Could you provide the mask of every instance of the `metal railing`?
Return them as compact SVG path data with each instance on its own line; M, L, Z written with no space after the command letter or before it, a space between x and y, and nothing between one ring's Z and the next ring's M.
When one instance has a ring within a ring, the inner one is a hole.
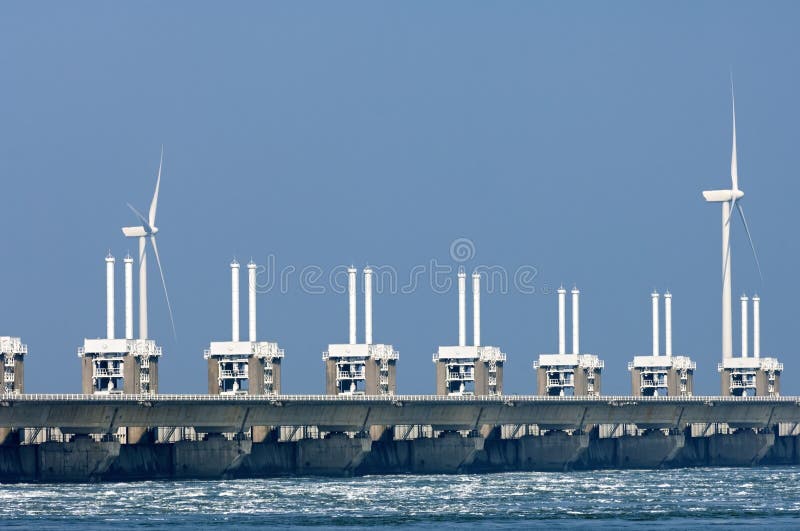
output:
M102 368L94 367L93 372L94 377L122 377L122 368L117 367L107 368Z
M341 380L345 379L349 380L360 379L365 379L365 371L361 370L362 371L337 371L337 379Z
M12 394L1 397L4 402L108 402L151 403L216 402L221 401L274 403L279 402L371 402L397 404L404 403L431 403L468 402L489 404L494 403L509 405L531 403L605 403L616 406L625 406L643 403L669 403L685 405L697 404L711 407L716 405L744 403L800 405L800 396L650 396L646 397L625 395L585 396L507 395L498 396L480 395L465 397L450 395L361 395L357 397L346 395L244 395L233 398L219 395L195 394L101 394Z
M247 370L242 371L236 370L219 370L220 378L247 378Z

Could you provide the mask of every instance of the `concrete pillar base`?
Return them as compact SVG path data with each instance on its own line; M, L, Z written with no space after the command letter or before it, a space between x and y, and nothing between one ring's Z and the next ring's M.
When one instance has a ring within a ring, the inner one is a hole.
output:
M422 438L411 441L410 461L409 466L411 472L420 473L456 473L462 471L474 462L477 453L484 449L484 438L479 436L462 437L458 432L442 432L438 438Z
M563 431L552 431L539 436L524 436L517 440L516 468L522 470L543 470L554 471L572 469L574 463L583 457L587 450L589 443L589 434L575 434L571 435Z
M137 444L149 444L154 442L154 433L152 429L144 427L130 427L126 428L126 444L132 445Z
M100 479L120 453L120 442L97 442L85 435L76 435L73 441L68 443L52 442L46 442L39 445L37 449L38 465L38 479L44 481L96 481Z
M365 437L349 438L345 433L331 433L324 439L304 439L297 441L296 452L297 474L315 475L352 476L367 454L372 450L372 438Z
M644 468L653 469L668 466L671 461L675 460L679 453L685 447L685 436L681 434L672 434L666 435L657 429L638 436L623 436L615 439L616 445L616 464L618 468Z
M248 440L229 440L219 434L209 434L206 440L200 441L179 441L173 444L173 454L174 472L177 477L188 478L226 478L232 476L252 449L252 442Z
M750 429L742 429L730 434L721 434L713 435L707 438L707 450L708 464L715 466L751 466L757 464L767 453L775 443L775 433L757 433Z

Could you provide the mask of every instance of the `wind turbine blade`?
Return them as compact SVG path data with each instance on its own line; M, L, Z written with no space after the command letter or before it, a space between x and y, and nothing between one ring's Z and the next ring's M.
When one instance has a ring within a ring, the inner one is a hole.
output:
M731 81L732 109L732 121L733 125L732 134L732 144L731 167L732 190L738 190L738 165L737 156L736 133L735 101L732 78Z
M153 198L151 204L149 212L149 224L151 227L155 225L155 220L160 184L163 162L163 146L162 144L161 154L158 172L157 177L157 181Z
M129 203L127 203L127 205L139 219L143 224L143 225L147 231L147 232L151 232L151 226L148 222L146 218L134 207Z
M736 201L735 195L731 201L731 204L728 217L725 224L727 226L729 225L732 217L733 217L734 213L734 207L738 205Z
M165 281L165 278L158 251L155 235L151 235L150 240L152 245L162 281L162 285L165 293L165 297L169 312L170 319L175 340L177 341L177 337L173 314L169 298Z
M737 204L738 210L742 220L752 250L759 274L760 278L763 284L763 277L759 261L754 244L741 204Z

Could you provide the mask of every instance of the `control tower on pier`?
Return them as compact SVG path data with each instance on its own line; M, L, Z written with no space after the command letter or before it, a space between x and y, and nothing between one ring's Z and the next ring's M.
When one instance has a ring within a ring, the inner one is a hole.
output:
M280 394L281 361L285 354L276 342L258 341L256 331L256 275L257 265L251 261L248 265L248 341L240 341L239 299L240 265L235 259L230 265L231 273L231 285L232 335L230 341L219 341L211 342L209 348L205 350L204 357L208 363L208 394L225 395L275 395Z
M27 345L23 344L20 337L0 336L0 358L3 368L3 394L20 394L24 393L24 357L27 355L28 349Z
M566 354L565 319L566 291L563 286L558 289L558 354L540 354L538 361L534 362L533 367L537 373L537 394L551 396L600 396L601 373L605 363L595 354L580 354L579 337L579 291L576 286L572 291L572 332L573 354Z
M631 373L632 381L632 395L637 396L693 396L693 380L696 364L687 356L680 355L674 356L672 352L672 296L670 292L664 293L665 333L665 355L660 355L659 300L660 294L655 291L651 294L652 308L652 354L648 356L634 356L634 360L628 364L628 369Z
M721 376L721 395L726 396L780 396L780 380L784 365L775 357L762 357L760 350L760 297L756 295L752 297L753 319L753 349L752 356L749 355L748 305L749 299L745 294L740 298L741 316L741 357L723 356L722 362L718 364L718 371Z
M473 395L501 395L503 387L503 366L507 356L498 347L481 345L480 305L480 273L474 272L472 276L473 298L473 346L466 345L466 273L461 268L458 273L459 319L459 334L457 346L440 346L432 361L436 364L436 395L452 395L456 396Z
M115 258L109 253L105 260L106 266L106 312L107 330L105 338L85 339L82 347L78 348L78 355L82 361L82 393L87 394L156 394L158 390L158 361L162 354L162 348L156 345L155 341L146 337L146 323L140 323L140 336L137 340L133 336L133 260L129 255L124 258L125 306L125 338L115 338Z
M345 344L329 344L327 351L323 352L322 359L325 365L326 395L396 395L396 366L399 354L390 344L373 344L372 313L372 291L373 269L367 266L363 271L365 299L365 343L357 343L356 312L356 280L357 270L353 267L349 267L348 273L349 317L349 342Z

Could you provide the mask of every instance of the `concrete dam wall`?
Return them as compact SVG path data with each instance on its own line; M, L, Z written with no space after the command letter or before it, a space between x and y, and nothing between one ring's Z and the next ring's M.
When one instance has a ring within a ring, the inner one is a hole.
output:
M258 443L210 435L205 440L162 443L124 444L116 441L97 441L87 436L78 436L68 442L46 442L38 444L6 444L0 447L0 482L64 482L247 478L305 475L342 476L415 473L479 473L513 471L555 471L639 468L649 469L706 466L800 465L800 436L783 436L747 429L730 433L698 437L654 431L643 435L600 438L595 433L577 434L555 431L546 434L508 439L444 432L435 437L406 440L385 439L374 441L367 437L333 433L324 438L293 441L266 441Z
M469 473L536 470L541 471L712 466L800 465L800 402L797 398L715 397L653 398L611 397L588 398L514 397L237 397L26 395L0 400L0 482L132 481L158 479L209 479L308 475L341 476L406 473Z

